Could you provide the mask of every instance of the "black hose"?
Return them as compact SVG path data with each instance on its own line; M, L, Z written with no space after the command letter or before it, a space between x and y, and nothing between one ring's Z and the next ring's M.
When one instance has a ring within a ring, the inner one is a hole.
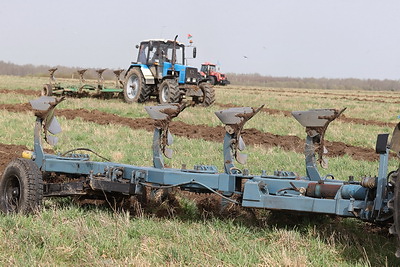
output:
M104 160L110 162L110 160L100 155L94 151L88 148L74 148L76 149L72 149L67 151L60 155L63 156L64 156L69 153L76 151L86 151L90 152Z

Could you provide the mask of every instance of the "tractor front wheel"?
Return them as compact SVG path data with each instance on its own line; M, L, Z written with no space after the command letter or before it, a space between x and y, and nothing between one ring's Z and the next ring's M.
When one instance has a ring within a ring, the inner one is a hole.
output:
M53 92L53 88L51 84L45 84L42 89L41 94L43 96L52 96Z
M178 84L178 82L174 79L166 79L160 84L159 89L159 100L160 104L173 103L178 103L181 101L181 97L180 90Z
M209 81L211 85L215 85L216 83L216 78L213 76L209 76L208 79L209 77Z
M41 205L43 197L43 180L41 172L37 165L31 160L19 158L12 161L6 168L0 180L0 210L4 213L30 213L36 211Z
M201 97L196 97L196 99L194 99L196 104L199 104L205 106L205 107L210 106L215 102L215 91L213 87L208 83L201 83L199 86L203 94L203 96Z
M138 68L133 68L127 73L124 88L124 98L127 103L141 102L145 102L150 96L151 91L148 91L152 88L148 86L146 86L144 78L141 72Z

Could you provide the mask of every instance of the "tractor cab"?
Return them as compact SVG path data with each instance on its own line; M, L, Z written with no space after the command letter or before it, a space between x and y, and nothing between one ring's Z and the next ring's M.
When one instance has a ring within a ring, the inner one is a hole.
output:
M173 64L183 65L185 56L185 48L184 44L171 40L160 40L156 39L154 40L150 40L142 41L139 47L137 62L138 64L142 64L148 66L153 76L160 79L164 76L168 69L170 69Z
M140 46L138 46L139 50L138 54L137 63L148 65L158 65L162 66L164 62L172 62L173 58L175 57L175 63L184 64L184 57L185 59L184 52L184 44L171 40L159 40L147 40L141 42ZM174 47L175 49L175 56L174 54Z
M208 62L201 64L201 70L200 70L203 74L203 75L207 76L210 75L211 72L215 72L217 71L216 66L217 65Z

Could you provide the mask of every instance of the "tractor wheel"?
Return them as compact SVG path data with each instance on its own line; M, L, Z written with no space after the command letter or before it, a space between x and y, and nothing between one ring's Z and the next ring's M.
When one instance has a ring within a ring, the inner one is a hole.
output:
M216 78L214 76L210 76L208 77L211 85L215 85L216 83Z
M179 87L177 81L174 79L166 79L160 84L159 89L159 100L160 104L173 103L179 103L181 100L181 96Z
M140 70L136 68L132 68L126 76L126 78L124 88L124 98L127 103L141 102L145 102L149 97L151 92L151 87L146 86L144 78Z
M43 197L43 180L41 172L35 163L31 160L19 158L14 160L8 165L3 174L0 181L0 210L4 213L30 213L35 211L41 206Z
M41 95L44 96L52 96L53 92L53 88L51 84L45 84L43 87L42 92L41 90Z
M194 100L196 104L199 104L205 106L205 107L210 106L215 102L215 91L213 87L208 83L201 83L199 86L203 93L203 96L201 97L196 97Z
M393 193L393 197L389 201L387 205L391 210L393 213L393 224L389 229L389 233L394 235L396 240L397 246L396 253L395 251L395 255L398 259L400 256L400 179L399 175L400 175L399 170L398 170L391 175L390 176L391 180L391 184L392 184L394 188Z

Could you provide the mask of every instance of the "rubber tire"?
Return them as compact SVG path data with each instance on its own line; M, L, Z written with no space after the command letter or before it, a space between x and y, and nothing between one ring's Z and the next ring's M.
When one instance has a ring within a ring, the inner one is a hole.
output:
M8 214L13 213L21 213L26 214L36 211L41 207L43 198L43 179L41 171L35 163L31 160L20 158L16 158L6 168L0 180L0 210L4 213ZM13 200L18 203L16 205L10 204L10 199L14 198ZM14 190L17 189L17 196L11 196L15 193L10 190ZM19 201L16 201L16 197Z
M395 237L397 245L395 255L398 259L400 256L400 180L399 169L396 174L396 177L394 177L394 190L393 199L390 201L393 201L393 220L395 233Z
M45 84L43 87L42 92L41 90L41 95L44 96L52 96L53 94L53 88L51 84Z
M124 85L124 98L125 102L129 103L140 102L145 102L150 96L151 92L151 88L150 86L146 86L144 77L143 76L139 68L132 68L128 73L125 80ZM129 84L134 82L130 80L132 76L134 80L136 76L137 81L137 86L136 93L131 93L132 89L129 88Z
M213 76L209 76L208 79L209 77L209 81L211 85L215 85L216 83L216 78Z
M166 79L160 84L159 89L159 94L158 98L160 104L173 103L178 103L182 100L180 91L177 80L173 79Z
M206 107L211 106L215 101L215 91L213 87L208 83L201 83L199 86L203 93L203 97L202 98L198 98L198 100L196 104L200 104Z

